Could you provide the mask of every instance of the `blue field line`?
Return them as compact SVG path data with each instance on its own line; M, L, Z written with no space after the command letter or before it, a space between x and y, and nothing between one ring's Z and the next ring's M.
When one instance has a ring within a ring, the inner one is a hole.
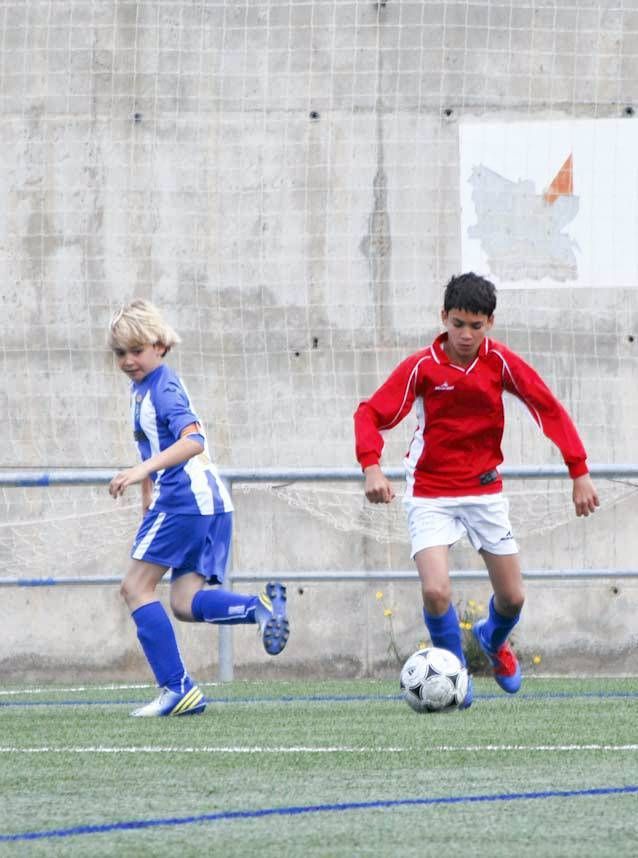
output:
M400 700L402 695L392 694L390 695L323 695L264 697L238 698L231 697L217 698L206 697L208 705L219 704L223 705L232 704L256 704L269 703L273 704L282 703L309 702L367 702L374 701L379 702ZM0 707L61 706L101 706L138 705L149 701L136 699L124 700L79 700L24 700L0 701Z
M486 803L545 799L638 794L638 785L628 785L621 787L603 787L575 790L562 790L453 796L356 802L316 805L298 805L248 810L229 811L180 817L171 817L108 823L100 825L89 825L14 834L0 834L0 842L30 841L123 831L139 830L169 826L179 826L226 820L262 818L272 816L296 816L308 814L406 807Z
M252 705L266 703L276 704L281 703L310 702L381 702L402 700L401 695L392 694L390 695L349 695L345 696L333 695L319 695L297 696L236 698L231 697L219 698L206 698L208 705L219 704L223 705L234 704L248 704ZM138 705L149 701L136 699L126 700L79 700L24 700L0 701L0 708L50 706L100 706Z
M310 695L237 698L233 697L207 698L208 705L256 704L305 703L392 702L402 700L401 694L388 694L386 695ZM638 691L599 691L582 691L580 692L553 692L519 693L514 696L500 692L475 695L474 699L486 701L498 700L507 701L524 700L573 699L582 698L605 699L638 699ZM138 699L122 700L31 700L22 700L0 701L0 708L13 708L59 706L119 706L140 705L147 701Z

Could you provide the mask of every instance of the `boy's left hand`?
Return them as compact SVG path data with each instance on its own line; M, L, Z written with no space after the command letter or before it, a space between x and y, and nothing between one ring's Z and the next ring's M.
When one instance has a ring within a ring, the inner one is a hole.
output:
M129 485L131 485L142 482L148 475L147 470L144 465L140 464L118 473L112 480L109 485L109 494L114 498L121 496Z
M589 516L590 513L594 513L599 504L599 499L593 481L588 473L574 479L572 497L574 503L577 516Z

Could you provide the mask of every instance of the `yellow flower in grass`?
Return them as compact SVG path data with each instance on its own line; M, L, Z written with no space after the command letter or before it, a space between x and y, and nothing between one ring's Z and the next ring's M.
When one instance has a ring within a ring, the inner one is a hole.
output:
M542 659L541 655L535 654L532 659L532 663L535 665L539 665L541 663Z
M377 600L381 600L383 597L383 592L381 591L377 591L376 594L376 598Z
M391 609L385 609L383 613L384 613L384 617L391 617L393 613Z

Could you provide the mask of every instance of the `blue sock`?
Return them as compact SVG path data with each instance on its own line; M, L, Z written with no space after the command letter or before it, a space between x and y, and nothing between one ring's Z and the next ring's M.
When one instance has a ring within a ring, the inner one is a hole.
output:
M255 623L255 607L258 601L257 596L249 596L222 589L202 589L196 593L192 600L191 611L194 618L200 622L226 624L224 625Z
M463 665L467 665L462 646L462 636L457 613L454 607L451 603L447 610L442 616L432 616L423 608L423 615L433 646L449 650L457 656Z
M154 674L158 685L179 693L183 693L189 690L193 684L185 669L178 647L173 627L162 604L157 600L133 611L132 617L137 627L137 635L144 652Z
M506 640L514 627L518 623L520 616L520 612L514 617L506 617L496 611L494 604L494 597L492 596L489 603L489 613L482 630L482 636L489 649L496 652Z

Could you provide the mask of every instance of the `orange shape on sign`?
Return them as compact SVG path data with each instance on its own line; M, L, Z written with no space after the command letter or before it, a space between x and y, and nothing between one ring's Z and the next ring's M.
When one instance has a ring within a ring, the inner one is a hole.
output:
M573 158L571 153L558 172L545 193L544 198L549 205L553 204L559 196L573 195Z

